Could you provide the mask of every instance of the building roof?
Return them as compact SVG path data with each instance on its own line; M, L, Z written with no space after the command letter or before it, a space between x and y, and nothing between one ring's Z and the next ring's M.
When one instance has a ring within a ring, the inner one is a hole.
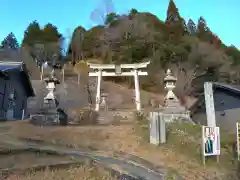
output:
M0 61L9 62L22 62L22 56L23 58L21 51L21 50L4 49L3 49L0 49Z
M221 89L230 92L228 93L232 93L234 95L240 96L240 87L239 85L225 84L226 83L213 82L213 91L217 89ZM193 114L197 111L198 107L205 103L205 97L203 92L198 98L198 100L188 109L192 112L190 113Z
M6 77L10 71L20 71L21 79L27 93L28 97L35 96L34 91L31 84L29 75L25 65L22 60L22 55L20 51L16 50L2 49L4 50L0 50L0 75L2 75Z
M7 80L9 78L7 74L1 71L0 72L0 78L6 79Z

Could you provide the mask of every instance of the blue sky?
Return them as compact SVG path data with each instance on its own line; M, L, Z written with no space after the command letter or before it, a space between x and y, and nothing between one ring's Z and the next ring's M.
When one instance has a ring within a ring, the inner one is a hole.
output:
M37 20L42 26L48 22L52 23L58 27L60 31L65 37L69 38L73 29L79 25L89 28L95 24L90 18L90 14L96 7L103 6L104 0L37 0L1 0L0 5L0 14L1 12L0 20L1 24L0 31L0 41L10 32L13 32L21 43L24 31L30 22ZM217 34L228 46L232 44L240 49L240 36L237 30L240 23L240 14L239 10L240 4L240 0L185 0L174 0L179 9L180 13L186 20L192 18L196 23L199 16L203 16L211 30ZM135 8L139 11L150 12L156 15L163 20L166 18L166 13L169 1L170 0L112 0L114 9L118 13L126 13L130 8Z

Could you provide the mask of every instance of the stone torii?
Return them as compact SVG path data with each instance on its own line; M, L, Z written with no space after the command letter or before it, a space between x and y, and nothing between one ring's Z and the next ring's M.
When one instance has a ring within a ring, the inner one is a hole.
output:
M139 83L139 76L147 76L149 72L145 71L141 71L140 69L142 68L146 68L150 63L150 61L147 62L131 64L118 64L120 65L112 64L96 64L88 63L89 68L94 70L94 72L89 72L89 76L92 77L98 77L97 83L96 102L95 110L98 111L99 111L100 104L101 100L101 90L100 92L101 86L102 76L110 76L114 77L119 76L134 76L135 86L135 96L136 110L139 111L141 110L140 90ZM109 72L103 70L109 70L111 69L116 71L115 72ZM130 69L130 70L126 72L122 72L122 69Z

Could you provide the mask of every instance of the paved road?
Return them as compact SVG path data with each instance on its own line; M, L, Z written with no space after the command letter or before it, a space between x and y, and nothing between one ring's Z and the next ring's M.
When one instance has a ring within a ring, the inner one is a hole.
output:
M149 168L137 163L134 163L125 159L116 158L107 156L101 155L98 153L93 153L78 151L73 151L70 149L64 149L57 147L49 145L46 145L34 143L27 143L20 141L7 141L5 142L0 142L6 147L12 147L24 149L37 149L44 152L45 151L54 152L57 154L67 155L76 157L77 158L89 158L99 163L105 167L112 169L121 173L124 174L134 177L133 179L138 180L164 180L165 173L163 171L162 173L156 172L150 169ZM130 178L125 178L128 179Z

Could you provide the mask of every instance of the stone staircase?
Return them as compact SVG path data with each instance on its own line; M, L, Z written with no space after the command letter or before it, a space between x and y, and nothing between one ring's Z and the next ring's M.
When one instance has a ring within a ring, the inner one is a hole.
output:
M89 92L91 97L93 104L95 104L96 85L96 78L89 78L89 89L87 89L87 86L80 81L79 85L77 84L76 77L66 77L64 83L57 85L55 94L57 99L59 102L59 107L63 109L66 112L71 109L80 109L88 106L89 100ZM120 95L116 97L112 95L108 101L109 109L106 114L103 109L100 109L99 116L98 120L99 124L112 124L120 122L130 122L133 118L135 109L130 108L122 109L115 109L122 103ZM45 82L40 80L32 80L32 85L35 92L36 96L32 98L29 98L28 103L28 112L31 114L35 114L42 110L43 103L43 99L47 93L46 86Z
M109 110L106 112L100 110L98 119L98 123L101 124L112 124L127 123L131 123L134 118L134 110L125 110L117 109L115 110Z
M59 107L65 110L67 110L73 108L81 108L86 107L88 106L89 92L90 90L90 95L93 102L95 102L95 93L96 89L95 84L95 79L90 79L89 84L90 87L88 91L86 87L86 86L80 82L79 86L74 77L73 78L69 78L65 79L65 82L60 84L56 86L56 92L55 92L57 100L59 101ZM38 80L32 80L32 85L36 96L28 99L28 112L31 113L35 113L41 109L43 104L43 100L45 96L47 93L46 84L44 81Z

